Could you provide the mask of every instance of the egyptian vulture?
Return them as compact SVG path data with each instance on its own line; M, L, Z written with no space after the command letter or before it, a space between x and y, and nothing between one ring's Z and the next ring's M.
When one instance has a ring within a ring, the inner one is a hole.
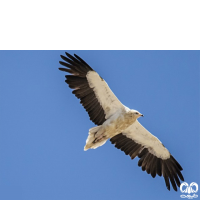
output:
M91 121L92 121L98 126L89 129L89 133L84 150L93 149L103 145L109 139L114 146L122 151L123 151L133 159L137 156L139 157L138 165L140 167L154 178L157 174L164 177L167 189L170 190L170 181L174 190L177 191L177 186L180 187L180 180L184 181L183 175L181 173L182 167L170 153L157 137L153 135L140 124L137 119L143 115L136 110L130 109L122 104L111 90L103 78L86 63L85 61L75 54L73 56L66 52L66 56L61 55L62 61L58 62L65 68L59 68L59 70L70 73L66 77L65 81L73 91L72 93L80 100L80 102L88 113Z

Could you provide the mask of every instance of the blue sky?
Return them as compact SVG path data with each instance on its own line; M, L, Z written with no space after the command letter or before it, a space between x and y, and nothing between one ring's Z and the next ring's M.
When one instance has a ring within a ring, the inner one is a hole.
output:
M61 200L68 199L72 200L81 199L95 200L106 199L180 199L181 192L167 191L163 177L153 178L137 166L138 158L132 160L122 152L114 147L109 141L103 146L95 150L83 151L89 128L95 126L89 119L88 115L65 82L65 73L58 70L60 57L65 51L0 51L0 69L1 73L0 88L0 199L7 200ZM71 54L75 53L82 58L105 79L113 91L122 103L131 108L136 109L145 116L139 119L140 123L153 134L158 137L182 166L185 181L189 183L194 182L200 184L200 135L200 129L199 125L200 117L200 51L67 51Z

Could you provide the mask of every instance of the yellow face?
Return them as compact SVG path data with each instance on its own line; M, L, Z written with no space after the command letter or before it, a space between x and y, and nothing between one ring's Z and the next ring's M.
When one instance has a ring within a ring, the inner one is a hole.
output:
M138 118L142 116L143 118L143 114L142 114L136 110L131 110L132 114L133 117Z

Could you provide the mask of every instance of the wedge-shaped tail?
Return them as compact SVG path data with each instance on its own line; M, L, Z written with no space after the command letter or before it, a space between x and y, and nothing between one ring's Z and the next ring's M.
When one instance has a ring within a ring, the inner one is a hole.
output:
M99 138L95 137L101 126L98 126L94 127L90 129L89 130L89 134L87 140L86 139L86 144L84 148L85 151L91 148L92 149L96 149L98 147L102 146L107 141L107 137L106 139L103 138L99 140L97 139Z

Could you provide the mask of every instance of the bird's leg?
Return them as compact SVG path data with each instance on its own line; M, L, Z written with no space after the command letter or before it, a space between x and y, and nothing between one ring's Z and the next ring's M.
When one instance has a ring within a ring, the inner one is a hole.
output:
M106 136L105 131L104 129L100 129L99 131L94 134L95 140L94 138L93 144L101 141L105 139Z
M106 136L102 134L103 135L98 136L100 137L95 138L95 141L94 139L93 144L98 142L102 141L102 138L103 140Z

